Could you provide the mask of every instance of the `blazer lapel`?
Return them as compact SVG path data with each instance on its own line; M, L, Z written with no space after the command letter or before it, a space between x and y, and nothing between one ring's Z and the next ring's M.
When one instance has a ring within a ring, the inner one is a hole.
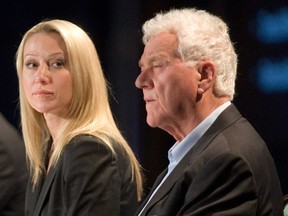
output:
M189 150L187 154L184 157L174 169L163 183L147 205L143 213L147 212L147 211L166 195L171 190L173 186L177 181L179 177L189 163L191 163L191 160L201 152L208 144L207 142L205 146L197 143L193 148ZM159 181L158 183L154 185L152 189L157 187L157 185L161 182ZM141 205L142 209L145 204ZM153 190L150 191L153 192Z
M38 200L33 216L39 216L43 205L46 197L48 193L50 187L54 179L57 168L58 167L52 167L49 172L45 180L41 191L39 195Z
M140 212L144 207L150 198L152 194L155 189L160 183L162 179L163 179L166 174L168 170L168 168L166 168L156 179L149 193L146 197L141 203L136 212L135 215L138 215Z
M237 120L241 117L241 115L232 103L226 110L224 110L212 125L198 141L187 153L163 183L156 193L152 198L144 210L143 215L153 206L160 200L171 190L173 186L177 181L179 177L184 170L202 151L206 149L215 136L221 132L225 128ZM167 171L161 174L161 178L158 177L154 184L149 196L150 197L153 191L161 181L165 175ZM149 198L146 198L144 203L142 203L139 209L142 209L145 204Z

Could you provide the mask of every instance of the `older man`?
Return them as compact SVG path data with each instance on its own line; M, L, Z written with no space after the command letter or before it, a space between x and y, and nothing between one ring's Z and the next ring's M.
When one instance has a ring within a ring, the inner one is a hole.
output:
M277 216L283 214L282 205L282 194L276 169L272 158L264 142L252 126L239 112L232 102L234 94L237 65L237 58L231 41L229 37L227 25L219 18L205 11L193 9L174 9L165 13L160 13L143 25L143 39L145 47L139 63L141 71L135 82L136 86L143 91L147 114L147 123L152 127L157 127L166 131L174 137L176 142L168 152L169 166L157 179L151 191L138 210L136 215L191 215L195 216L212 215L266 215Z

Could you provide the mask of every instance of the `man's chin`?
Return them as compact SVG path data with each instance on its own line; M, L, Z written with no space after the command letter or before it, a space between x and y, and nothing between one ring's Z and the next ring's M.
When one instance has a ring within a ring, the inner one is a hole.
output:
M150 119L149 118L148 116L146 120L146 121L149 126L153 128L156 128L158 126L155 121L154 121Z

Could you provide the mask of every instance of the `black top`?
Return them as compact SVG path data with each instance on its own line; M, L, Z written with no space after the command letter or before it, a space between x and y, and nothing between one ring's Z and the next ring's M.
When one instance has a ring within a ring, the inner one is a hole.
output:
M23 216L24 214L25 191L27 182L28 172L26 164L25 153L25 149L24 144L22 138L16 128L15 128L6 120L4 116L0 112L0 216Z
M114 143L115 154L112 153L111 149L98 138L88 135L81 135L73 139L65 148L56 166L51 168L47 176L38 183L34 191L32 191L32 186L29 180L26 196L26 203L25 216L56 216L73 215L78 216L95 215L100 216L104 215L111 216L117 215L127 216L132 215L138 206L136 188L136 183L131 180L131 165L128 156L119 146Z

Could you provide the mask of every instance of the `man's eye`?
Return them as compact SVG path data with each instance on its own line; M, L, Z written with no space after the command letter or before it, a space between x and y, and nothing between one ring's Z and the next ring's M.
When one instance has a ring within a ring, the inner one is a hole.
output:
M168 62L164 60L162 61L157 61L152 64L152 67L155 68L161 68L166 66Z
M158 64L160 63L156 64L153 64L154 69L155 68L162 67L164 65L162 64Z

